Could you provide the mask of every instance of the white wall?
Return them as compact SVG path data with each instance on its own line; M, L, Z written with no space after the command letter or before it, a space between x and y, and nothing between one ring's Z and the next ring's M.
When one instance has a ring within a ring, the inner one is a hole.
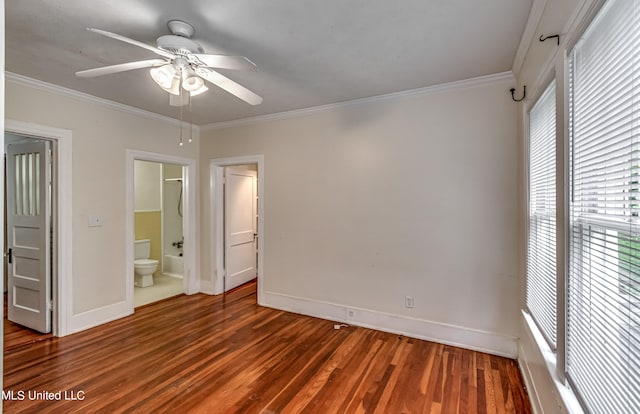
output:
M184 157L193 159L197 158L197 137L194 144L177 147L178 123L123 110L82 98L76 98L66 92L57 93L55 88L39 85L35 87L29 86L27 82L9 79L6 85L6 118L14 120L70 130L73 135L73 245L72 314L87 324L94 323L92 313L116 316L122 315L107 312L112 306L124 304L126 284L125 275L125 195L126 149L132 149ZM87 227L89 214L103 218L102 227Z
M134 163L134 185L135 197L134 199L135 211L160 211L162 207L161 188L162 178L161 165L160 163L137 160Z
M209 192L209 159L264 153L264 193L259 197L264 205L264 276L265 304L410 334L515 357L515 338L518 333L519 288L518 267L518 206L516 105L512 102L508 91L513 79L506 77L480 84L472 82L466 87L438 88L433 91L351 105L295 118L201 132L201 156L202 192ZM200 236L207 258L201 262L203 279L214 278L208 255L215 251L207 231ZM208 202L205 196L201 228L209 228ZM404 308L405 296L414 296L415 308ZM351 320L346 312L346 307L356 309Z

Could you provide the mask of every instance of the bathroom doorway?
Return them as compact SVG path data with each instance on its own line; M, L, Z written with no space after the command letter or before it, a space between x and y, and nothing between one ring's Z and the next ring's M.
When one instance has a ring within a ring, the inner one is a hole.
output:
M184 293L184 233L183 229L184 211L184 181L182 165L141 160L134 160L134 307L140 306Z

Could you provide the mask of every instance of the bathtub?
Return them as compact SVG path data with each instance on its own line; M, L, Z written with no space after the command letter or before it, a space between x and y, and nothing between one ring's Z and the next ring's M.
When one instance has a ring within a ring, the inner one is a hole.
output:
M166 254L163 258L163 268L162 273L169 276L181 278L183 277L184 269L184 260L182 256Z

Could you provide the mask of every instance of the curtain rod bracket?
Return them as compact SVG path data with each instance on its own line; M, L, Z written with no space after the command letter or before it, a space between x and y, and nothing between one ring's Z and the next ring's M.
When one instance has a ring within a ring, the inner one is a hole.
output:
M511 88L510 90L513 102L519 102L525 99L526 95L526 85L524 85L523 88L523 93L522 98L516 99L514 94L515 92L515 88Z
M560 35L556 34L557 35L552 35L544 37L544 35L541 35L539 39L540 42L543 42L547 40L548 39L556 38L558 47L560 44Z

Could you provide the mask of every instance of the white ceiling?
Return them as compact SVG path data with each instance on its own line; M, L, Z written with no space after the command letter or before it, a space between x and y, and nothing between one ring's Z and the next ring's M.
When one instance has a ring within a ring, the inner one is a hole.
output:
M246 56L258 65L258 72L219 71L264 97L263 104L253 107L215 87L192 100L193 121L200 125L300 109L418 88L511 70L533 0L180 0L13 0L6 2L6 67L8 71L175 118L179 116L178 109L168 105L168 95L151 80L148 70L144 69L90 79L74 77L75 71L131 61L156 58L152 52L86 31L85 27L94 27L116 33L153 45L158 36L169 33L165 23L177 18L191 23L196 29L194 39L201 43L206 52Z

